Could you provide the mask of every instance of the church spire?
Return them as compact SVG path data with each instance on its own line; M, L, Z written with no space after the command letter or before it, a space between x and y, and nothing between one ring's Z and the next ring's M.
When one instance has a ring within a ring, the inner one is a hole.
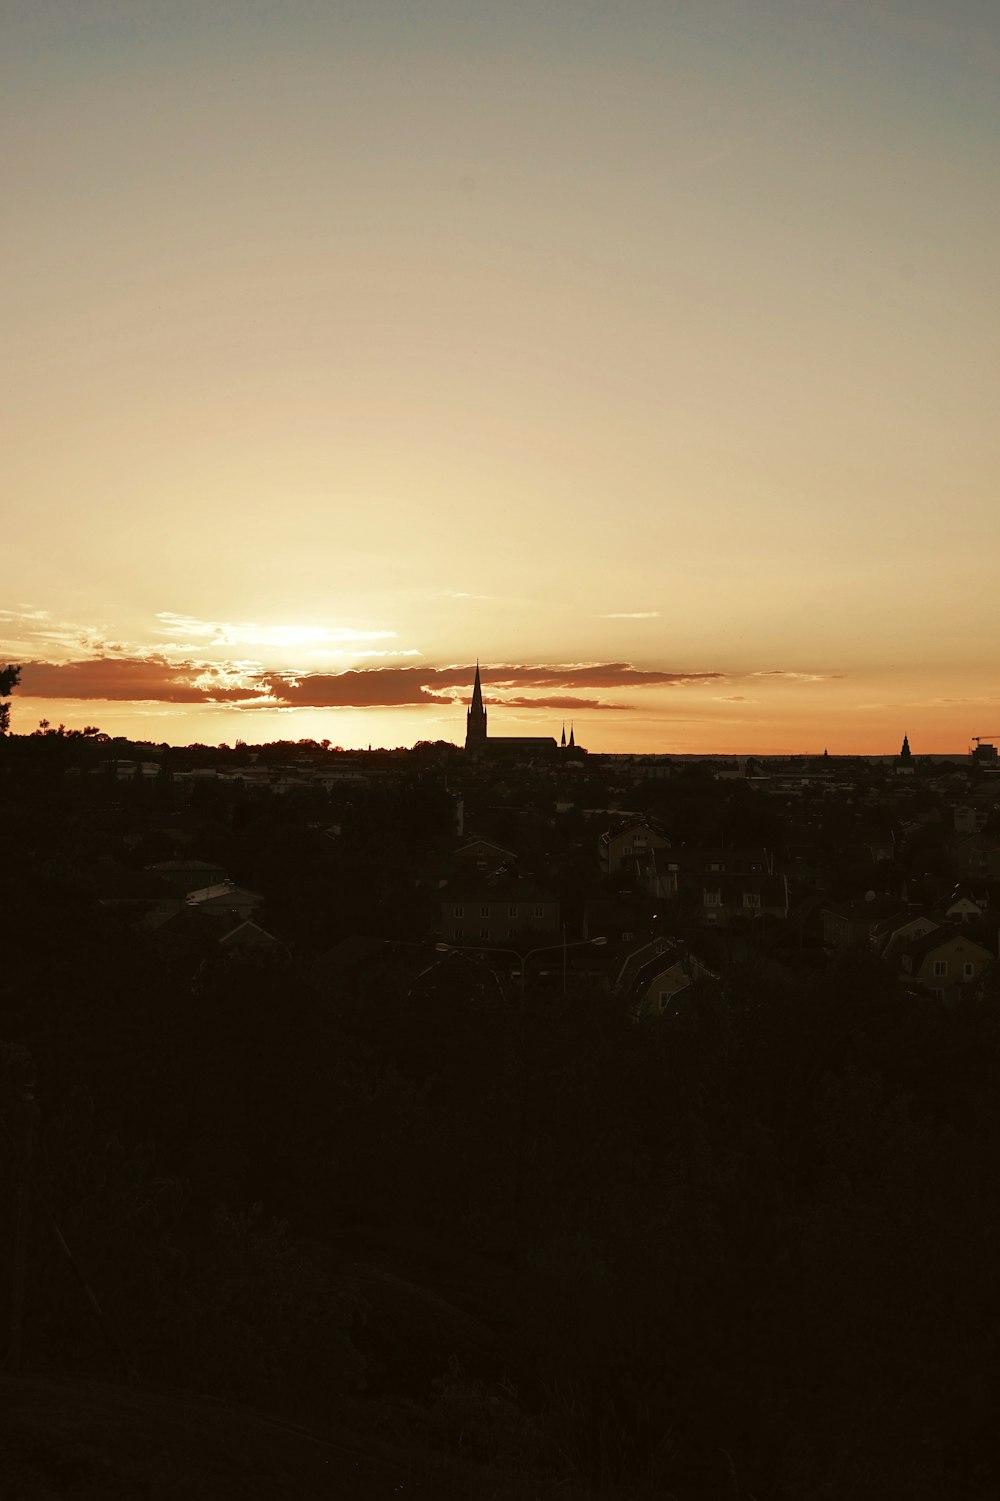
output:
M574 728L571 723L571 728L569 742L569 748L575 748L575 739Z
M567 744L566 737L565 725L563 722L560 744L561 748L565 749Z
M487 715L483 701L479 663L477 659L472 699L467 714L466 751L475 752L485 745L487 740Z

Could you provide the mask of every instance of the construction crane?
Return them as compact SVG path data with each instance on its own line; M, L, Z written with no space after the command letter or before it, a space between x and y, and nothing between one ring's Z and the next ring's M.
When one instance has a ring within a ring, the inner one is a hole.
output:
M1000 738L999 734L973 736L971 738L976 748L970 750L970 754L974 761L992 764L998 760L996 741Z

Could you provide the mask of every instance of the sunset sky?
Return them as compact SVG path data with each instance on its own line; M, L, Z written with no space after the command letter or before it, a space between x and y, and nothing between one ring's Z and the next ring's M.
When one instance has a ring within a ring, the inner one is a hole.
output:
M0 25L5 203L3 504L5 559L0 658L24 663L11 726L22 734L44 719L174 743L318 737L349 746L464 737L464 704L479 655L493 733L558 734L564 719L591 750L893 752L907 731L914 751L965 751L971 735L1000 732L1000 298L1000 10L994 0L273 0L5 0Z

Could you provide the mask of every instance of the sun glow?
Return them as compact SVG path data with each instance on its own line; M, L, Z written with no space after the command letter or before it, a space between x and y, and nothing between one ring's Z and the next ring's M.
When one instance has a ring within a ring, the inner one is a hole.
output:
M159 633L175 639L182 637L211 645L229 647L233 645L283 649L300 646L317 646L323 644L365 642L394 639L397 633L391 630L315 626L295 624L260 625L250 622L231 622L204 620L171 612L158 612Z

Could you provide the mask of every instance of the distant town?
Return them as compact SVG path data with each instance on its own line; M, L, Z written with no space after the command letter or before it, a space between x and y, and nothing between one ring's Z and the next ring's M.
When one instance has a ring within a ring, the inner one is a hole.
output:
M967 758L918 753L905 736L895 756L758 757L588 754L563 727L560 739L489 736L477 670L464 750L442 741L391 750L350 751L309 740L260 746L155 746L48 727L4 743L6 768L57 767L68 807L61 837L70 843L82 893L159 943L181 942L192 955L293 952L332 982L341 969L426 968L426 956L467 951L507 972L531 960L535 978L584 973L639 1014L662 1012L702 976L734 962L751 962L775 978L814 970L845 949L870 950L906 982L948 1002L976 983L997 962L1000 913L1000 763L996 746L982 737ZM296 853L279 859L274 841Z

